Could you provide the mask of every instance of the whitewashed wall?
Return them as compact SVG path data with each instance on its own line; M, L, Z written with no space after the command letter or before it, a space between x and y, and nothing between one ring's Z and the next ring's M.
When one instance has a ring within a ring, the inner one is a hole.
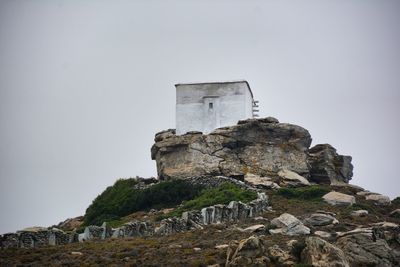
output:
M253 99L249 88L247 82L230 82L228 83L189 84L180 84L176 85L176 128L177 134L183 134L189 131L200 131L207 134L216 128L234 125L241 119L252 118L252 105ZM212 102L212 108L209 106Z

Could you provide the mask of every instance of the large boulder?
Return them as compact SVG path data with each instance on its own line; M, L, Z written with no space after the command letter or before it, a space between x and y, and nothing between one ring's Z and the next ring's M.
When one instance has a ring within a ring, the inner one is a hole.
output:
M336 149L328 144L319 144L309 149L309 162L311 167L310 172L310 176L311 181L321 184L334 184L342 182L348 183L352 177L353 173L353 165L351 164L352 156L345 156L337 154Z
M263 177L268 176L276 176L280 169L285 169L293 171L300 175L307 177L309 173L308 156L308 149L311 143L311 136L307 130L299 126L283 123L277 123L268 119L251 119L242 121L235 126L220 128L207 135L198 132L181 135L176 135L173 130L163 132L156 134L155 143L152 148L152 159L156 160L159 179L184 178L198 176L206 176L221 175L230 177L243 178L245 174L252 173Z
M314 213L305 219L305 223L312 226L324 226L332 224L337 224L338 222L336 218L331 215L323 213Z
M301 221L291 214L285 213L274 219L271 222L272 225L279 228L280 229L274 229L270 230L270 233L280 233L292 236L301 235L305 235L310 234L310 229L304 225Z
M342 250L322 239L317 237L308 237L305 242L306 246L304 250L303 250L301 254L302 262L309 264L315 267L335 266L336 267L350 267L349 263L345 255Z
M331 191L323 196L322 198L328 203L332 205L352 205L356 203L356 201L355 197L350 195L344 194L339 192Z
M292 171L284 169L283 169L278 172L278 176L283 180L281 183L282 185L286 185L289 187L306 186L310 185L310 182L306 179L298 174Z
M366 200L374 202L377 205L390 205L391 203L391 201L389 197L384 195L378 194L370 194L366 196Z

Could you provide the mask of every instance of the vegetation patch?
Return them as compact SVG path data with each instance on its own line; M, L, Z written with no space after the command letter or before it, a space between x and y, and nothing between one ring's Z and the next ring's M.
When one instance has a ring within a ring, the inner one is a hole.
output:
M392 204L397 205L395 206L400 206L400 197L396 197L396 198L392 200Z
M184 211L197 210L210 206L218 204L222 204L227 205L231 201L240 201L246 203L257 198L257 194L253 191L244 189L236 185L227 182L216 188L202 190L200 194L192 200L184 201L181 207L178 208L164 216L160 216L158 219L175 216L179 217Z
M323 186L307 186L309 187L295 188L281 188L277 190L275 194L290 199L312 200L313 201L322 201L322 196L332 191L328 188Z
M153 208L157 209L174 207L183 201L192 199L197 196L202 191L203 187L199 186L193 186L182 180L178 180L162 182L145 189L135 189L134 185L137 183L136 179L131 178L129 179L120 179L116 181L114 185L109 187L93 201L91 205L87 209L84 218L84 225L99 225L105 221L111 221L115 224L119 223L120 218L134 212L148 210Z

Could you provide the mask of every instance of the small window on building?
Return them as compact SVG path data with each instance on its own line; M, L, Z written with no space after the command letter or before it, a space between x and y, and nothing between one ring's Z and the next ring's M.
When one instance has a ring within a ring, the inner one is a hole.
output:
M209 109L212 110L213 108L213 103L209 103Z

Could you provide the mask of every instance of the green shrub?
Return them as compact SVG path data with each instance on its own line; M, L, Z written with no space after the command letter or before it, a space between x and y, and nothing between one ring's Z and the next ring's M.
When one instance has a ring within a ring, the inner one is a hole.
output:
M392 200L392 204L396 205L400 205L400 197L396 197L396 198Z
M308 186L310 187L294 188L281 188L276 191L276 194L290 199L292 198L297 199L308 200L321 201L322 199L321 197L326 194L330 192L330 189L325 187L319 186Z
M186 201L181 204L183 205L165 216L159 217L159 219L166 217L176 216L180 216L184 211L195 210L199 210L206 207L218 204L229 204L229 202L234 200L239 201L246 203L257 198L257 195L254 191L246 190L238 186L231 183L225 183L220 186L216 188L208 189L204 189L200 194L200 195L191 200Z
M158 209L172 207L181 203L182 201L192 199L199 194L203 187L190 185L186 182L182 180L178 180L162 182L142 190L134 189L134 185L138 182L136 180L131 178L132 179L120 179L116 181L114 185L109 187L101 194L97 197L87 209L84 219L84 225L99 225L105 221L117 221L122 217L137 211L149 210L153 208Z

